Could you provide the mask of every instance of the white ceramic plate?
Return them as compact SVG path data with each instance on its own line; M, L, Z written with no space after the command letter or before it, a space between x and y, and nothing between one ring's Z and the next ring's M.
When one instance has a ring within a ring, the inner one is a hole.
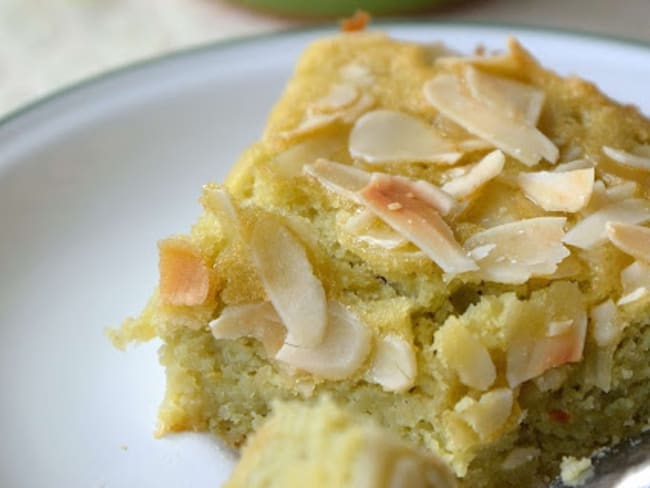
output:
M157 363L156 342L131 349L126 353L112 350L102 330L139 311L157 281L157 238L186 230L200 210L196 201L203 183L222 179L241 151L260 134L267 113L279 95L297 57L306 44L326 31L298 31L202 48L135 66L85 83L29 107L0 123L0 486L137 487L215 487L226 478L235 456L206 434L181 434L157 440L152 437L157 406L164 392L164 373ZM468 53L479 42L490 48L501 48L508 34L515 34L546 64L564 74L577 73L598 83L604 91L620 101L639 104L649 114L650 47L576 34L489 25L420 23L386 25L395 36L422 41L442 40Z

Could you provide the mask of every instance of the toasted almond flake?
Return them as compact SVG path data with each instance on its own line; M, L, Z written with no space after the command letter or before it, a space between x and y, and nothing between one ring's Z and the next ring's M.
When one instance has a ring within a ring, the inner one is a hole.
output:
M492 243L489 244L485 244L472 249L469 253L470 257L475 260L478 261L485 259L496 247L496 244Z
M559 263L570 254L561 241L564 234L563 229L566 219L562 217L541 217L522 220L496 226L475 234L465 241L464 246L471 254L477 248L488 245L494 245L493 249L482 259L477 259L480 269L478 273L484 280L506 283L517 284L526 282L531 276L543 276L552 274L556 271Z
M464 68L464 77L471 95L476 99L482 101L492 110L500 112L505 116L513 120L520 121L531 127L536 127L544 102L545 96L544 91L524 83L498 76L492 75L477 69L470 65Z
M545 171L526 173L520 173L517 180L520 187L528 198L543 209L547 211L577 212L587 205L593 190L596 171L592 168L558 172L549 172Z
M580 361L582 357L586 334L587 324L587 315L585 311L581 311L572 321L572 326L563 334L550 337L536 338L525 334L521 334L513 339L507 353L507 370L506 375L509 386L513 388L528 380L536 377L553 368L567 363Z
M601 209L596 211L577 223L574 227L567 232L563 239L564 243L584 249L590 249L607 241L607 233L606 226L607 222L615 222L631 224L639 224L650 220L650 201L642 199L629 199L608 205Z
M566 319L568 320L552 321L547 324L547 328L546 337L552 337L564 334L569 331L573 324L573 319Z
M485 440L502 428L505 423L510 416L513 404L513 395L511 390L507 388L498 388L485 393L481 396L479 402L467 396L458 403L454 410L460 414L462 419L477 433L482 440Z
M347 82L353 83L361 87L366 87L370 86L374 83L375 79L368 67L364 65L356 63L350 63L343 66L339 71L340 74L343 80Z
M529 462L538 457L541 453L540 449L533 447L516 447L506 457L500 466L505 470L512 470Z
M397 111L382 109L368 112L357 120L351 132L349 142L349 151L352 156L370 163L431 162L445 164L454 164L463 154L456 151L453 145L436 135L432 127L416 117Z
M338 83L332 86L328 94L314 102L310 107L315 111L328 113L343 109L349 106L356 101L359 96L359 90L354 85Z
M442 186L442 190L454 197L458 199L463 199L469 196L475 192L486 183L501 173L505 162L505 157L502 151L496 150L489 153L464 174L446 183Z
M612 244L625 253L639 260L647 263L650 262L650 228L637 225L628 224L617 222L608 222L606 225L607 236Z
M362 364L369 353L371 334L364 324L350 311L338 302L330 301L327 307L327 328L321 342L312 347L304 347L291 342L291 338L287 337L286 341L275 356L277 360L284 362L298 369L306 371L325 379L335 380L347 378L355 372Z
M618 318L618 312L616 306L613 301L610 299L591 308L590 315L592 326L591 332L596 344L600 347L607 347L617 342L620 336L621 328Z
M585 159L575 159L577 160L570 161L556 165L553 169L553 172L559 173L562 172L593 168L594 167L593 163L589 160Z
M606 189L605 193L607 200L611 202L615 202L625 200L634 197L637 191L638 185L635 181L626 181L610 187Z
M327 189L358 203L363 202L357 193L370 182L371 174L355 167L324 159L320 159L311 164L305 165L304 170L306 174L315 178Z
M454 75L441 74L424 84L424 94L427 101L444 115L460 125L469 132L488 141L507 154L529 166L535 165L543 158L552 163L557 160L559 152L556 146L543 134L537 129L513 120L500 113L492 111L488 106L464 92L460 82Z
M642 171L650 171L650 157L646 157L633 154L623 150L612 148L608 146L603 146L602 149L605 155L616 162Z
M413 348L406 340L394 335L387 335L376 342L375 354L369 369L368 374L370 381L379 384L387 391L403 392L413 386L417 372L417 367L415 355Z
M456 372L461 382L470 387L480 390L487 390L494 382L496 378L496 369L487 348L464 326L455 319L449 320L435 334L434 344L439 353L442 363Z
M262 343L267 354L271 357L275 356L285 340L286 332L279 316L270 302L259 302L250 304L230 305L225 307L218 318L208 323L213 335L217 339L237 339L243 337L253 337Z
M194 306L201 305L207 300L210 288L210 271L202 255L201 250L198 246L184 239L178 238L170 238L160 241L158 245L159 249L160 297L163 303L178 306Z
M240 224L238 215L229 193L224 187L214 187L210 188L206 186L202 199L205 208L214 214L218 219L220 224L223 228L224 232L231 235L239 235L239 230Z
M454 274L477 269L476 265L456 241L451 230L441 217L439 212L427 201L421 198L419 188L404 178L394 177L378 174L374 174L370 182L360 193L367 207L386 223L413 243L447 273ZM401 209L392 211L387 209L387 205L393 202L398 202L402 205ZM405 195L410 192L414 194L415 198L410 198Z
M343 147L344 143L335 136L331 135L315 137L306 139L292 146L273 157L270 163L281 178L292 178L300 176L303 172L304 166L321 158L327 158L339 149Z
M639 287L628 293L624 295L617 301L617 305L620 306L626 305L637 301L649 295L649 290L645 287Z
M297 346L310 347L317 345L323 340L327 322L327 303L322 285L313 273L311 265L302 245L283 224L273 218L262 218L256 222L250 237L250 246L253 260L264 289L289 333L288 341Z
M479 139L467 139L457 143L456 146L460 152L468 152L485 150L490 149L494 147L490 142Z
M395 249L408 243L408 240L394 230L378 219L374 213L367 209L364 209L351 217L344 225L343 229L347 232L356 236L357 239L368 244L386 249ZM377 226L377 222L382 222Z

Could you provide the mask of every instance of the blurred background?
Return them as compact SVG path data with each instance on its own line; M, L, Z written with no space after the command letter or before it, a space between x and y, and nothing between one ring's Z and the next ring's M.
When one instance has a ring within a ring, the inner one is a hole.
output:
M228 2L221 0L0 0L0 117L28 102L76 81L131 62L212 41L331 21L351 13L360 5L375 15L408 15L422 19L506 22L585 31L642 41L650 42L650 0L446 0L232 0Z

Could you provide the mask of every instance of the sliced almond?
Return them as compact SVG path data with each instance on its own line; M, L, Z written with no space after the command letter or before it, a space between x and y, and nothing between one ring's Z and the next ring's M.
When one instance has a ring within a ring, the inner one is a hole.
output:
M613 301L610 299L593 307L590 312L590 316L592 325L592 335L596 343L600 347L607 347L617 342L620 336L621 328L618 318L618 312L616 306Z
M213 335L217 339L237 339L243 337L250 337L256 339L262 343L267 354L271 357L275 356L285 340L286 331L278 314L270 302L261 302L256 303L226 306L218 318L208 323Z
M377 340L374 357L368 371L368 376L371 381L380 385L387 391L403 392L413 386L417 372L417 367L415 355L412 345L400 337L393 335L388 335L378 340Z
M238 236L240 224L238 215L229 193L225 188L220 187L206 187L202 199L205 208L214 214L217 218L224 232L233 236Z
M568 320L552 321L547 324L547 334L546 332L547 337L552 337L564 334L568 332L573 325L573 319L566 319Z
M500 174L503 168L505 161L505 157L502 151L496 150L491 152L474 165L464 174L446 183L442 186L442 190L449 194L455 198L460 199L466 198L475 192L487 182Z
M518 221L493 227L473 235L465 241L464 246L472 255L476 255L476 250L489 245L494 246L485 257L476 260L480 268L478 273L481 278L490 281L515 284L526 282L531 276L543 276L552 274L556 271L558 266L570 253L562 243L566 219L562 217L540 217Z
M622 306L636 301L646 297L650 296L650 264L638 261L636 261L621 271L621 283L623 290L623 296L618 300L617 305Z
M375 78L367 66L357 63L349 63L340 68L339 72L343 80L361 87L366 87L370 86L375 82Z
M327 95L315 101L310 107L315 111L328 113L343 109L349 106L357 100L359 96L359 91L353 84L339 83L333 85Z
M306 371L325 379L336 380L348 378L360 367L369 353L371 334L364 324L351 312L338 302L330 301L327 308L327 326L325 334L321 342L312 347L304 347L291 342L291 338L287 337L286 341L275 356L277 360L284 362L298 369Z
M615 222L631 224L639 224L650 220L650 201L642 199L630 199L608 205L601 209L596 211L577 223L574 227L567 232L563 239L564 243L584 249L590 249L607 241L607 233L606 224L609 222Z
M529 166L536 165L542 158L552 163L557 160L559 153L558 148L543 134L535 128L509 118L498 112L493 111L485 104L464 91L460 81L454 75L440 74L424 85L424 94L427 101L444 115L463 127L469 132L488 141L507 154Z
M540 449L533 447L516 447L508 454L500 466L505 470L512 470L529 462L538 457L541 453Z
M440 137L436 135L432 127L416 117L397 111L382 109L368 112L357 120L351 132L349 142L349 151L352 156L370 163L429 162L445 164L454 164L463 154L455 151L454 146Z
M626 151L609 147L610 146L603 146L602 149L605 155L614 161L621 164L638 170L646 171L650 171L650 157L636 155Z
M589 160L585 159L578 159L570 161L564 163L558 164L553 168L553 172L559 173L560 172L572 171L576 170L593 168L594 167L593 163Z
M587 313L583 311L573 318L571 327L564 333L550 337L535 338L523 333L513 339L507 353L507 369L506 376L510 387L514 388L525 381L536 377L553 368L567 363L580 361L582 357L587 327Z
M483 394L478 401L466 396L457 404L454 409L461 417L479 436L482 440L486 440L500 429L501 429L510 416L513 405L513 394L511 390L507 388L498 388Z
M349 233L355 235L357 239L368 244L386 249L395 249L409 243L406 238L378 219L374 213L367 209L365 209L353 216L345 223L344 230ZM375 224L380 223L380 225Z
M613 202L621 201L626 199L633 198L636 194L638 188L638 184L633 181L624 181L624 182L611 186L605 190L605 194L608 201Z
M194 306L201 305L207 300L210 288L210 271L202 255L201 250L198 246L184 239L178 238L169 238L158 242L159 249L160 297L163 303L178 306Z
M287 228L274 218L262 218L256 222L250 237L250 246L253 259L265 291L289 333L287 340L296 346L311 347L320 343L324 338L327 319L327 306L324 289L314 274L308 258L302 245Z
M619 222L608 222L606 225L607 236L612 244L625 253L643 262L650 263L650 228L637 225L626 224Z
M320 159L311 164L305 165L304 172L318 180L319 183L329 190L354 201L362 204L362 200L358 193L362 189L370 182L371 174L355 167L324 159Z
M469 387L481 390L487 390L494 382L496 378L496 369L487 348L461 323L456 318L450 318L435 334L434 344L444 365L456 372L461 382Z
M520 173L517 180L520 187L527 197L546 211L577 212L587 205L593 191L595 172L594 168L557 172L549 172L545 171L526 173Z
M476 265L456 241L452 231L444 221L437 210L427 201L420 197L417 187L404 178L399 178L378 174L374 174L370 182L360 193L367 207L386 223L400 233L420 249L447 273L456 274L477 269ZM388 205L398 203L401 208L391 210Z
M470 65L465 67L464 72L465 81L471 94L475 99L480 100L492 110L503 113L504 116L513 120L520 121L531 127L536 127L542 109L545 97L544 91L521 82L490 74L479 70Z

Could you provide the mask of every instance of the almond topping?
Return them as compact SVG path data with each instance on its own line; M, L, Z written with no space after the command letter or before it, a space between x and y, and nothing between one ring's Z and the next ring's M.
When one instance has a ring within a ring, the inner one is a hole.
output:
M483 394L478 402L470 397L465 397L457 403L454 409L461 417L479 436L482 440L486 440L500 429L505 423L510 416L513 404L513 395L511 390L507 388L498 388Z
M359 91L355 86L348 84L336 84L331 87L330 91L327 95L316 101L309 107L318 112L333 112L347 107L357 100L359 96Z
M324 159L320 159L312 164L305 165L304 172L318 180L319 183L329 190L358 203L363 203L358 193L362 189L370 182L371 174L355 167Z
M389 227L368 209L364 209L353 216L346 222L343 228L346 232L355 235L355 238L363 242L386 249L395 249L408 243L407 239L390 227Z
M537 458L541 453L540 449L533 447L516 447L505 458L501 466L505 470L511 470L523 465Z
M518 184L527 197L546 211L576 212L586 206L591 196L594 184L595 172L594 168L557 172L549 172L545 171L530 173L519 173L518 178Z
M404 113L395 111L382 109L369 112L365 114L357 120L351 132L349 142L349 151L352 156L370 163L429 162L447 164L454 164L463 154L455 151L454 146L435 134L433 128L419 119Z
M596 344L600 347L605 347L613 344L618 341L619 335L621 331L621 325L618 321L618 314L616 306L611 299L593 307L590 312L590 316L592 323L592 334Z
M633 302L650 295L650 264L644 263L639 261L635 261L621 272L621 283L623 290L623 295L616 304L620 306Z
M557 321L552 321L547 324L547 334L546 332L547 337L552 337L564 334L569 331L573 324L573 319L569 319L565 320Z
M270 302L260 302L256 303L226 306L218 318L209 323L213 336L217 339L237 339L243 337L253 337L262 343L267 354L273 358L284 342L286 333L280 318Z
M617 222L608 222L606 225L607 236L612 244L622 251L639 260L648 263L650 262L650 228L637 225L628 224Z
M644 171L650 171L650 157L639 156L619 149L615 149L607 146L603 146L602 149L606 156L619 163L632 168Z
M456 241L451 230L441 217L439 212L426 200L421 197L420 188L405 178L394 177L378 174L374 174L370 182L360 193L367 207L386 223L413 243L447 273L456 274L477 269L476 265ZM399 202L403 207L398 210L390 210L386 207L392 202ZM413 197L406 196L413 192Z
M469 387L481 390L486 390L493 384L496 378L496 369L487 348L463 325L456 318L452 317L436 332L434 344L439 353L441 361L448 367L456 372L461 382Z
M210 286L210 271L204 260L200 248L196 245L186 240L179 238L169 238L158 242L159 249L160 297L164 303L177 306L195 306L203 304L208 297Z
M343 80L354 84L361 87L366 87L372 85L375 79L367 66L355 63L351 63L342 67L339 72Z
M611 204L589 215L585 218L577 223L574 227L567 232L563 239L564 243L584 249L590 249L607 241L607 233L606 226L607 222L617 222L631 224L639 224L650 220L650 202L643 199L630 199Z
M464 246L473 256L480 256L485 253L477 251L489 245L493 246L483 258L476 257L480 269L479 276L485 280L503 283L517 284L526 282L531 276L541 276L553 274L557 269L559 263L571 253L562 243L563 229L566 219L562 217L540 217L518 221L493 227L473 235L465 241Z
M415 355L412 347L407 341L397 336L389 335L378 340L376 346L375 355L369 369L368 374L371 381L380 385L387 391L401 392L410 388L414 383L417 371L417 367Z
M561 334L548 337L537 338L523 332L513 339L507 353L507 371L506 376L510 387L514 388L525 381L536 377L550 369L567 363L581 361L587 328L587 316L583 309L572 321L571 327Z
M469 132L488 141L507 154L529 166L536 165L542 157L553 164L557 159L559 152L556 146L543 134L539 130L524 123L510 118L501 113L494 111L483 101L475 98L465 91L460 81L454 75L441 74L424 84L424 94L427 101L444 115L463 127Z
M592 162L586 159L575 159L577 160L569 161L564 163L558 164L553 168L553 172L562 172L593 168L594 166Z
M505 157L502 151L496 150L487 155L474 165L464 174L446 183L442 186L442 190L454 197L458 199L463 199L469 196L490 180L499 175L503 168L505 161Z
M288 342L301 347L311 347L321 343L325 334L327 315L327 305L324 291L320 282L313 273L312 268L302 245L285 226L276 219L267 217L257 221L250 237L250 244L252 256L264 289L289 333Z
M276 359L325 379L335 380L347 378L360 367L369 353L371 336L370 332L360 320L344 306L337 302L330 301L327 308L327 326L324 337L320 343L312 347L303 347L290 342L290 336L276 354Z
M526 84L513 80L485 73L471 66L466 66L464 72L465 81L471 94L475 99L483 101L491 110L502 113L507 118L521 122L531 127L536 127L544 102L545 96L543 91Z

